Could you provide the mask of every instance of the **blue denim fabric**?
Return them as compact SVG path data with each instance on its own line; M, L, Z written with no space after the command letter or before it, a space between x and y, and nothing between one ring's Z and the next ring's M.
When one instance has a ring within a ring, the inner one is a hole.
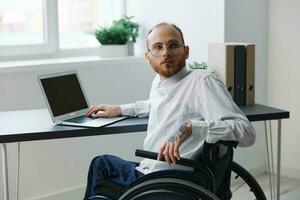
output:
M98 156L93 159L90 165L86 190L84 199L99 200L107 200L109 199L104 197L98 196L102 194L96 194L95 189L94 189L96 185L100 180L104 178L102 174L105 174L106 178L108 177L110 181L118 184L123 186L127 186L132 183L136 180L144 175L136 170L136 164L135 164L112 155L104 155L102 156Z

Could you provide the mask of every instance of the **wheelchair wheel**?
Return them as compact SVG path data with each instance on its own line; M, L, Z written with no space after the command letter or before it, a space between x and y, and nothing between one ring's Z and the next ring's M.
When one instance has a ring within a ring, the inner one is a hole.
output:
M252 199L261 200L266 200L266 197L263 191L258 183L255 179L248 171L238 164L234 162L232 164L232 177L238 181L238 184L232 186L231 188L232 196L232 200L233 200L241 199L240 195L244 195L242 199L248 199L254 200ZM245 194L244 185L247 184L250 192L247 194Z
M191 182L179 179L173 178L159 178L157 179L149 180L135 186L131 188L122 195L118 200L200 200L198 199L205 200L221 200L212 193L206 189Z

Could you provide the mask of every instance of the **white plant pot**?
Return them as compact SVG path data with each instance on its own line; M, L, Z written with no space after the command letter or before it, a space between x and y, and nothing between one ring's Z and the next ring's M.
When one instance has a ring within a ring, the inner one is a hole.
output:
M100 45L100 56L103 57L123 57L128 56L128 45L126 44L124 45Z
M130 56L134 56L134 43L132 42L130 42L126 45L128 45L128 55Z

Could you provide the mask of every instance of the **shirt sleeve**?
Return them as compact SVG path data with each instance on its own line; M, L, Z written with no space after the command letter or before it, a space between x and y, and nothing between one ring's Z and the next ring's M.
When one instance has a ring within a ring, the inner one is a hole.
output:
M123 116L141 117L147 117L149 116L150 108L150 101L148 100L144 100L146 101L138 101L134 103L120 105L121 109L121 112Z
M231 95L226 89L225 85L221 81L211 74L199 80L198 84L199 90L199 94L195 99L195 103L197 112L201 113L203 118L199 119L191 119L192 127L192 136L199 137L209 143L215 143L221 140L226 141L238 141L239 146L249 146L254 144L256 136L255 131L252 125L248 120L244 114L238 107L232 99Z

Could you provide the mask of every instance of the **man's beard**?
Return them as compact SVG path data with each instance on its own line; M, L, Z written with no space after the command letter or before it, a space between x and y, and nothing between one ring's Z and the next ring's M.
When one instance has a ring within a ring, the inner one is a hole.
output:
M166 78L168 78L176 74L180 71L182 70L185 65L185 60L184 62L179 64L175 67L176 66L167 66L162 69L160 68L154 68L155 71L160 75Z

